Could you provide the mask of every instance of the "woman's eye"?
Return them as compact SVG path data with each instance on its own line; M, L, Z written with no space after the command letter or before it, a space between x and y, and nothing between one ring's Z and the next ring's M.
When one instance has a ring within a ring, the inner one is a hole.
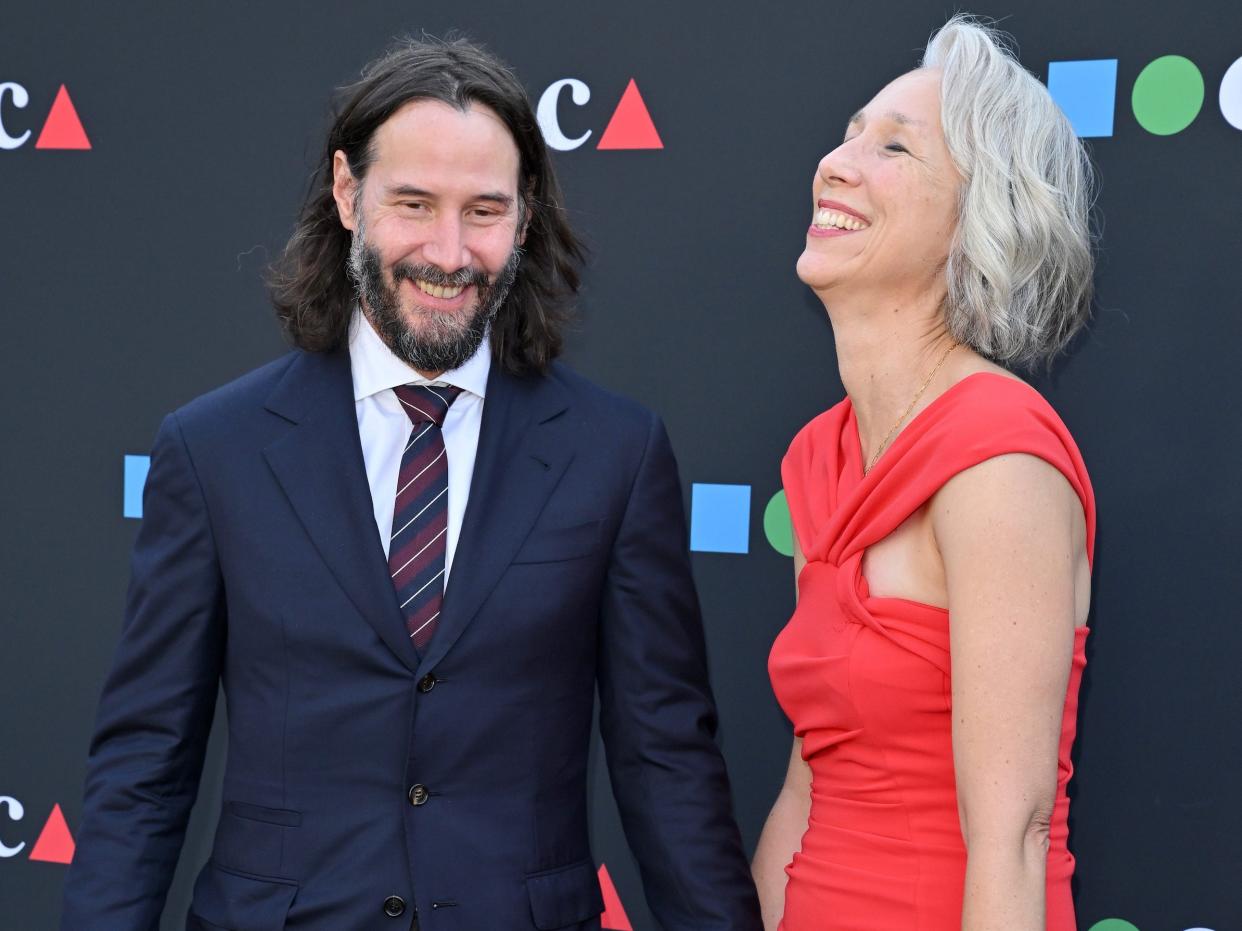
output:
M900 153L904 153L908 151L905 147L897 143L890 143L884 147L886 150Z

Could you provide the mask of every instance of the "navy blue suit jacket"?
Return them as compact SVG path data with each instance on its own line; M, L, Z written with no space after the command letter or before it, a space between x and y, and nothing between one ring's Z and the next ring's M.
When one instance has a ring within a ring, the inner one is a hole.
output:
M224 799L211 859L196 880L189 928L468 931L597 930L602 902L588 841L587 762L596 689L608 765L629 842L638 857L649 903L664 929L759 931L758 908L731 808L708 681L701 621L688 563L681 491L670 444L657 417L555 365L547 376L518 378L492 366L471 493L437 632L421 657L406 634L373 516L355 417L348 352L295 352L183 407L164 421L154 446L122 638L102 696L90 757L77 854L67 877L63 926L68 931L155 929L193 805L219 685L223 685L229 720ZM415 784L428 792L422 805L408 800Z

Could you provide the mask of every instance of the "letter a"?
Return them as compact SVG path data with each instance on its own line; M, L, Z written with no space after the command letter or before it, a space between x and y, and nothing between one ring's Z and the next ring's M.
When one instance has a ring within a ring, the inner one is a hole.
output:
M36 149L90 150L92 147L68 93L66 87L62 84L58 92L41 133L36 143Z
M664 147L662 141L639 92L635 80L631 79L598 144L597 149L660 149Z

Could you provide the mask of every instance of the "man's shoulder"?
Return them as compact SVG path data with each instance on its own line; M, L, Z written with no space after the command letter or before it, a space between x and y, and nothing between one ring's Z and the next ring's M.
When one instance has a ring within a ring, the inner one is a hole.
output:
M546 377L565 391L586 417L605 418L615 425L619 423L644 432L649 431L658 417L651 409L636 401L602 386L584 376L562 361L556 361L549 367Z
M235 418L244 412L261 408L292 368L300 362L307 354L300 350L293 350L189 401L174 411L174 416L184 424Z

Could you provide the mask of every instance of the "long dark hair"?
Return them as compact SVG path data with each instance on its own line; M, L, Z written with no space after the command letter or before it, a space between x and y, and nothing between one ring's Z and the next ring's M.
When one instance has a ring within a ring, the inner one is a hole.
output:
M373 140L376 130L401 107L415 99L434 99L466 111L472 102L485 105L498 115L510 131L520 153L519 192L521 215L528 223L521 262L512 290L492 323L490 339L494 360L510 373L543 372L562 349L562 328L570 315L569 303L578 290L583 248L565 219L561 192L539 127L522 84L505 64L479 46L461 38L404 40L365 68L361 80L340 90L343 105L331 128L294 231L281 258L271 268L267 281L276 313L289 340L307 351L328 351L344 346L356 295L346 267L352 236L341 224L333 194L333 154L343 150L354 176L361 181L374 158Z

